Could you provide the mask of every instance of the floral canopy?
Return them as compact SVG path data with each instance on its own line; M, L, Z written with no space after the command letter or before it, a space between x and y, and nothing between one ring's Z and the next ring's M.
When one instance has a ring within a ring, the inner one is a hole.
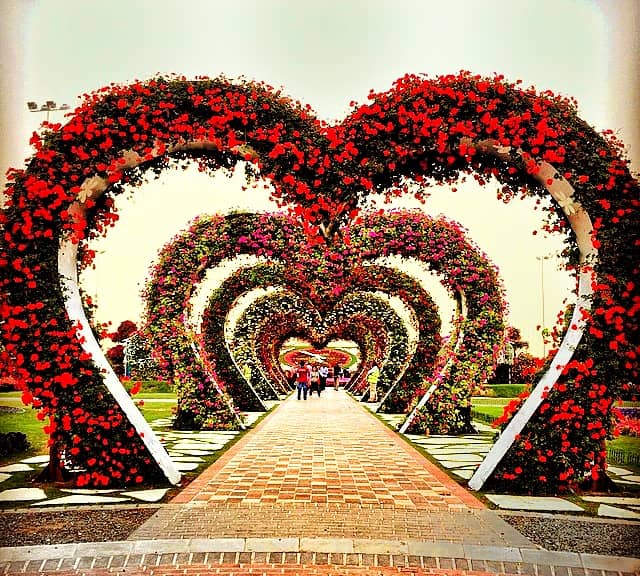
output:
M2 215L2 246L0 251L1 327L5 363L24 388L23 400L39 409L54 448L75 472L76 483L100 485L140 483L164 477L175 483L180 475L133 405L102 355L86 319L77 286L77 248L83 240L102 233L115 220L112 197L126 185L138 185L147 169L161 172L172 159L196 158L203 170L231 169L242 160L274 185L273 197L289 207L304 235L304 246L338 246L342 227L372 223L357 220L360 206L370 193L403 194L414 184L453 183L462 174L470 174L481 182L498 181L502 199L526 195L551 196L547 229L568 231L566 257L579 278L578 301L562 344L543 379L501 436L505 440L481 466L471 485L479 487L488 479L527 491L561 490L590 474L595 479L605 466L604 440L611 428L611 407L623 390L638 386L638 215L639 191L621 145L610 131L600 135L579 117L572 100L511 83L499 76L485 78L465 72L434 79L410 75L398 79L388 91L370 94L368 103L355 107L343 122L330 126L316 119L309 107L293 102L279 91L258 82L215 79L156 78L123 86L112 85L87 96L63 126L55 125L31 139L35 152L26 169L10 171L6 193L9 201ZM384 253L385 245L395 246L386 228L361 236L359 249ZM339 260L323 262L327 268L340 268ZM92 255L86 250L80 255L85 265Z

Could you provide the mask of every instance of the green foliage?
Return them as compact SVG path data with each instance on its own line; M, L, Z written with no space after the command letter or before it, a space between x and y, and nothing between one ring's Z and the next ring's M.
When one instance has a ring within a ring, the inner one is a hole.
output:
M529 388L529 386L525 384L494 384L485 386L490 393L486 395L501 398L516 398L523 392Z

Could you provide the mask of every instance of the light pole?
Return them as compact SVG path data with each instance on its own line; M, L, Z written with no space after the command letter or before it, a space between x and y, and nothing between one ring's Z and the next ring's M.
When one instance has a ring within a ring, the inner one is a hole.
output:
M540 280L541 302L541 331L543 347L543 358L546 358L546 351L545 328L546 323L545 304L544 270L544 261L549 259L555 254L548 254L540 256L536 256L536 259L540 261Z
M43 104L39 105L39 104L33 101L28 101L27 104L28 110L31 112L46 112L46 120L48 123L49 119L50 112L55 111L62 111L67 110L71 107L67 104L63 104L60 106L57 105L55 101L48 100Z

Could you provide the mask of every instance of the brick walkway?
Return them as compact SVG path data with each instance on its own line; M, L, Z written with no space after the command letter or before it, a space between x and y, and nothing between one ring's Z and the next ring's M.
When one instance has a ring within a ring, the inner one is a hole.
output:
M200 476L178 496L132 535L133 539L243 537L307 537L412 539L507 546L531 544L508 524L489 511L475 498L432 464L345 393L328 389L321 398L314 396L305 401L290 397L269 417Z
M315 575L368 574L465 575L528 574L535 576L629 576L640 570L640 560L541 550L486 507L342 391L326 390L322 397L299 401L292 396L173 499L125 541L0 549L0 573L73 575L92 574L165 575L230 574L311 574Z

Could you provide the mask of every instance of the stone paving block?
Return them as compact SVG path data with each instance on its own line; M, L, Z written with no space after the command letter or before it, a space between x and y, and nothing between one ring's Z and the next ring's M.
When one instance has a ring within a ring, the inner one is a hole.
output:
M522 556L518 548L508 547L486 546L480 545L464 544L463 547L464 553L464 557L471 559L478 559L496 561L501 561L518 562L522 560Z
M463 545L459 543L439 542L426 542L408 541L408 554L412 554L420 556L433 557L448 557L452 558L457 557L464 557L464 550Z
M617 518L622 519L640 519L640 513L634 511L605 504L599 504L597 512L598 516L605 517Z
M241 538L216 538L206 539L194 538L189 541L188 548L189 551L198 553L211 552L242 552L245 548L245 541Z
M375 554L405 554L409 553L409 548L407 542L399 541L394 541L375 539L353 539L353 552Z
M634 475L627 475L623 477L625 481L637 483L640 483L640 475Z
M66 488L62 488L61 491L66 493L88 495L94 495L113 494L119 491L116 489L90 489L72 488L70 489Z
M46 494L41 488L15 488L1 491L0 494L0 502L15 502L32 501L43 500L47 498Z
M350 553L354 551L354 544L353 540L344 538L323 538L300 538L299 545L299 551L330 552L337 552Z
M24 464L45 464L49 462L49 456L48 454L46 455L39 455L20 460L20 462Z
M122 492L121 494L122 496L134 498L134 499L146 502L156 502L162 499L165 495L169 489L167 488L160 489L156 489L142 490Z
M17 463L15 464L11 464L0 467L0 472L7 473L26 472L31 471L34 469L29 465L21 463Z
M619 505L640 505L640 498L630 497L601 496L584 496L583 500L591 502Z
M579 554L571 552L554 552L543 550L525 549L521 549L520 552L522 556L523 562L537 564L543 564L557 566L569 566L580 567L583 565Z
M173 552L184 552L189 551L190 541L186 539L161 539L159 540L150 540L130 541L126 543L131 544L131 554L161 554L170 550Z
M17 560L21 561L36 560L45 560L53 558L65 558L77 556L77 550L79 545L74 543L64 544L42 546L30 546L10 547L0 548L0 558L7 560Z
M122 542L79 543L75 545L76 547L75 556L93 556L97 557L123 555L127 555L134 552L134 543L127 541L120 541Z
M589 569L616 571L632 573L636 573L640 572L640 558L615 557L584 553L580 555L584 568Z
M554 511L583 512L584 510L579 506L562 498L552 497L519 496L509 495L486 494L486 497L492 502L501 508L507 509L537 511Z
M245 543L245 550L253 552L290 551L299 551L300 542L298 538L281 538L275 537L273 538L246 538Z
M96 504L113 504L117 503L130 502L129 498L107 496L93 495L74 494L72 495L46 500L33 503L32 506L44 507L45 506L60 506L73 505Z

